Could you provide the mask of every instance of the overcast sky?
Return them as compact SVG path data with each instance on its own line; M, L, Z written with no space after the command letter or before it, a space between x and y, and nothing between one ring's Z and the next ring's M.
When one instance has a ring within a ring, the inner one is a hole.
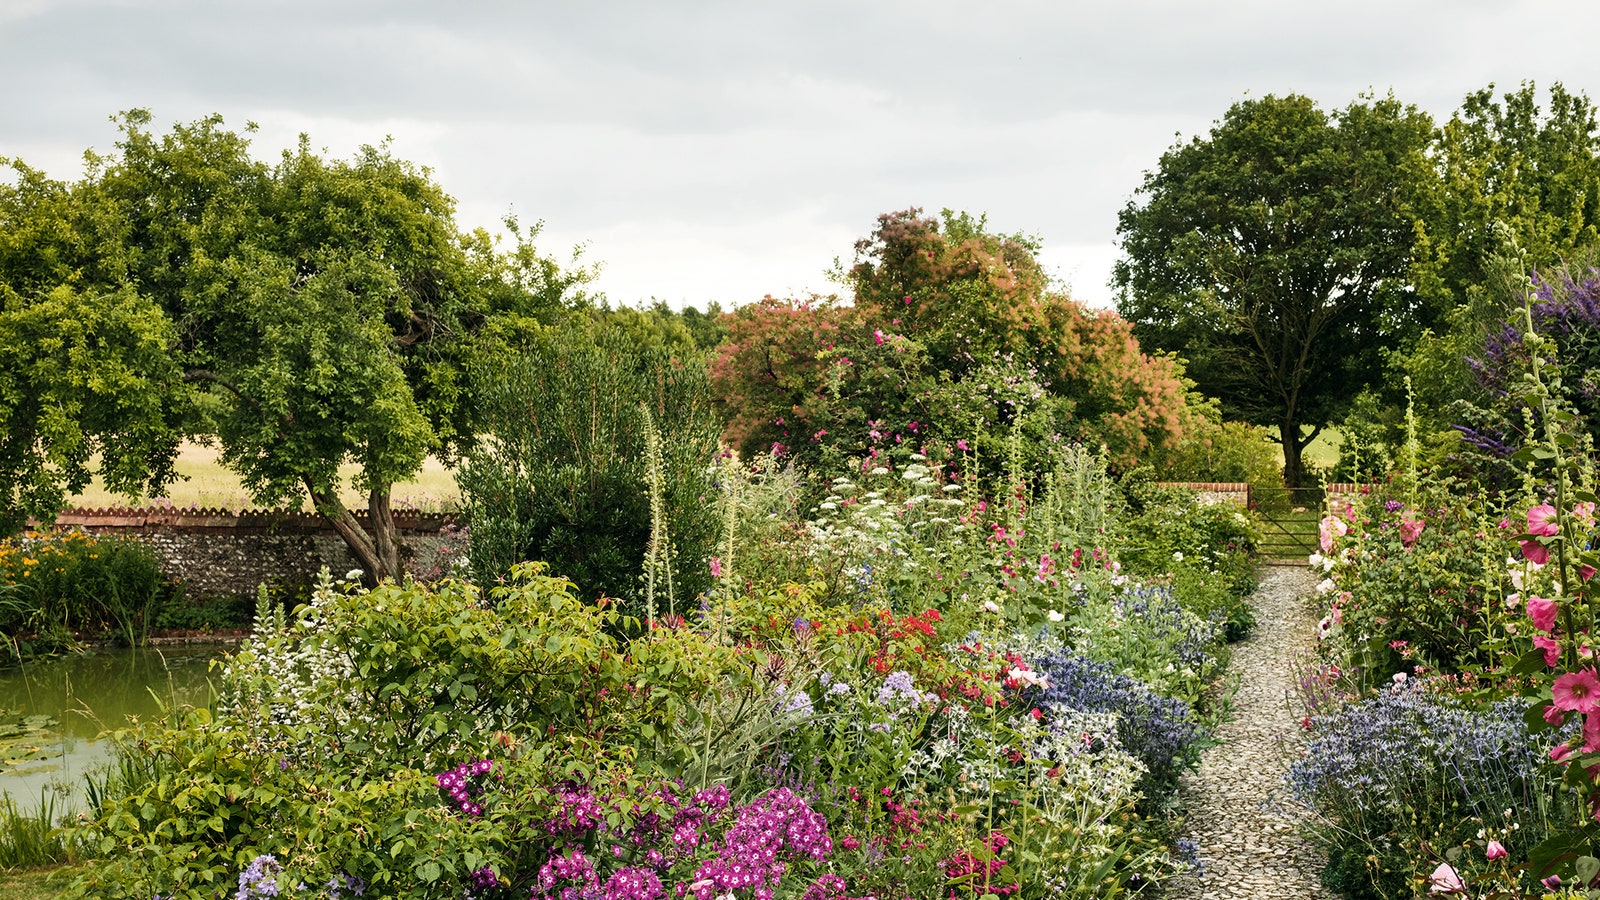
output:
M1446 118L1469 90L1530 80L1600 97L1600 68L1589 48L1600 27L1600 3L1433 0L1082 2L615 2L402 2L398 0L0 0L0 156L19 157L59 178L77 177L85 148L113 149L112 112L146 106L160 128L215 112L237 127L256 121L258 155L272 159L301 132L338 157L392 135L394 154L427 165L458 202L459 225L494 227L507 211L546 224L541 246L563 253L581 241L604 268L598 287L615 303L724 304L834 289L824 274L884 212L914 206L987 212L994 229L1040 236L1047 266L1083 301L1108 306L1117 212L1174 140L1204 132L1236 99L1298 91L1333 109L1372 89Z

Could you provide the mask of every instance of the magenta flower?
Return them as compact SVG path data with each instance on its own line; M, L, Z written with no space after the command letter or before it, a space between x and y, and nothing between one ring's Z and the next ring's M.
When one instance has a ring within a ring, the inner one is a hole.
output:
M1553 686L1553 697L1555 706L1565 710L1579 712L1586 715L1600 709L1600 679L1592 667L1575 673L1569 673L1558 677Z
M1581 579L1586 581L1593 577L1596 572L1595 567L1585 564L1579 565L1579 574Z
M1557 512L1554 507L1548 504L1541 504L1529 509L1527 514L1528 532L1533 535L1540 536L1555 536L1559 531Z
M1549 558L1549 550L1540 542L1533 540L1520 541L1521 552L1526 560L1536 565L1543 565L1547 563Z
M711 575L715 578L722 578L722 563L719 557L713 555L709 560L709 566Z
M1581 750L1585 753L1593 753L1600 749L1600 715L1591 714L1585 717L1582 733L1584 740Z
M1543 719L1549 724L1556 727L1562 725L1565 719L1565 713L1561 710L1552 705L1544 708L1541 713Z
M880 330L875 330L873 333L874 340L877 345L881 345L885 343L885 338L884 333Z
M1407 515L1400 523L1399 530L1403 545L1409 547L1415 543L1423 530L1425 523L1419 519L1414 519Z
M1497 840L1490 840L1486 848L1486 858L1489 860L1495 860L1507 857L1509 855L1502 843Z
M1527 601L1526 610L1529 617L1539 629L1548 633L1554 631L1558 610L1558 605L1554 600L1533 596Z
M1533 643L1536 648L1543 650L1546 666L1553 667L1557 665L1560 655L1560 646L1554 638L1543 635L1533 637Z

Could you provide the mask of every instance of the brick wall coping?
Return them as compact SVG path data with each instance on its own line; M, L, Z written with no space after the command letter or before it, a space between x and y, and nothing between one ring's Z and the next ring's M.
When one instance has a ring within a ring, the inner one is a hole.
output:
M1158 486L1166 488L1179 488L1202 492L1229 493L1248 493L1251 487L1248 483L1226 482L1159 482Z
M139 507L75 508L62 511L55 519L55 527L79 527L91 530L119 530L140 531L167 530L199 533L336 534L332 526L318 514L300 511L255 509L233 510L218 508L186 508L162 506ZM403 534L435 534L453 518L443 513L426 513L413 510L396 510L393 514L396 527ZM369 517L366 512L352 511L356 519L364 525Z

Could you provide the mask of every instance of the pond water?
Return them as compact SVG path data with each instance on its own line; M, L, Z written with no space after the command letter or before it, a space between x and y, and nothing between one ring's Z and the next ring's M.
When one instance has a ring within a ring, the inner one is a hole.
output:
M46 660L0 671L0 792L9 793L23 808L34 806L46 786L63 783L79 794L85 772L109 760L109 749L101 737L104 732L125 726L132 720L150 721L160 716L163 708L207 705L211 694L210 680L217 676L209 664L230 648L219 645L200 645L156 649L109 650Z

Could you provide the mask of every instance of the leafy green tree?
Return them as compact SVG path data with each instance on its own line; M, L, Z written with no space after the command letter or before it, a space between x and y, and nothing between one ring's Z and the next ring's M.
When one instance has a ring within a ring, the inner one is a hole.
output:
M91 157L82 182L57 188L26 176L5 203L37 238L1 259L7 299L0 334L23 327L64 336L32 353L56 355L25 370L41 409L6 421L5 518L50 517L89 474L89 451L118 448L100 467L115 488L158 490L172 478L170 462L183 436L215 441L258 504L298 503L305 496L333 524L373 579L399 575L402 555L389 505L392 485L414 474L430 452L450 459L476 440L473 395L482 362L570 304L589 271L564 269L534 251L516 227L517 249L500 253L486 233L461 234L452 223L453 202L426 172L378 147L364 147L351 161L325 160L304 139L271 167L250 157L248 136L228 130L216 115L154 136L147 111L124 113L116 154ZM340 501L341 463L358 464L354 486L368 496L365 524ZM70 290L92 302L67 302ZM103 372L127 382L120 389Z
M1204 393L1220 398L1225 416L1278 428L1284 451L1285 481L1293 487L1305 483L1302 451L1360 390L1381 375L1384 352L1413 339L1429 318L1407 279L1414 245L1415 207L1433 178L1425 151L1432 128L1426 115L1391 98L1356 103L1330 116L1305 96L1290 95L1237 102L1206 136L1172 147L1120 215L1118 230L1125 256L1114 269L1120 308L1143 345L1182 353L1189 360L1188 373Z
M1516 316L1529 269L1550 270L1600 244L1600 133L1595 104L1585 95L1568 93L1559 82L1549 89L1548 108L1541 106L1535 84L1526 83L1496 99L1493 85L1467 95L1461 107L1438 132L1433 151L1439 182L1421 209L1421 235L1413 276L1419 294L1448 313L1412 352L1395 361L1416 386L1418 420L1433 441L1460 422L1458 400L1478 404L1486 400L1468 363L1507 318Z

